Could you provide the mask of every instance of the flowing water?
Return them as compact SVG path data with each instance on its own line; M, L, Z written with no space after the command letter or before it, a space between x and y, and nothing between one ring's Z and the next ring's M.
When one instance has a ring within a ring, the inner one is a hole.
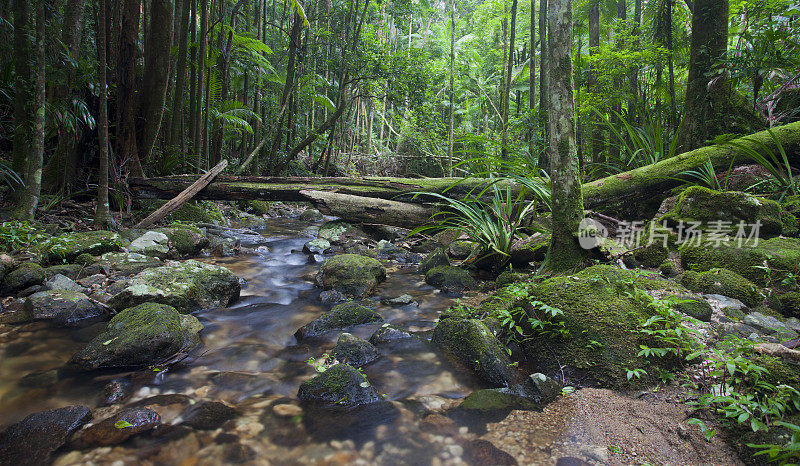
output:
M249 240L258 254L203 259L228 268L244 280L240 299L229 308L204 310L195 314L205 326L202 334L203 346L178 366L164 372L140 371L129 375L136 388L129 403L157 395L173 395L176 400L220 400L235 406L241 414L222 428L225 433L193 434L174 440L168 436L140 435L120 448L62 455L62 464L86 461L88 455L102 463L120 459L125 465L147 460L168 463L198 460L202 464L221 464L243 459L239 449L224 448L216 435L245 446L251 454L243 456L262 464L378 462L411 464L456 463L461 452L449 437L430 436L419 429L420 415L453 403L481 385L475 378L442 359L426 341L440 313L452 304L452 299L427 285L415 267L388 266L388 277L371 300L374 308L391 324L414 332L423 338L379 345L383 357L364 368L365 375L386 401L364 408L332 412L304 409L297 401L298 386L316 374L308 359L320 357L334 345L340 331L298 345L292 333L330 308L319 301L319 291L310 279L320 266L300 250L313 233L308 224L289 219L272 219L258 241ZM4 329L0 336L0 426L35 412L77 403L97 408L103 385L121 374L88 374L73 372L64 366L69 357L103 328L104 323L80 330L53 329L43 322ZM380 297L394 297L409 293L417 303L396 307L380 303ZM382 324L378 323L349 329L352 334L366 339ZM180 409L174 413L161 412L164 424L180 424Z

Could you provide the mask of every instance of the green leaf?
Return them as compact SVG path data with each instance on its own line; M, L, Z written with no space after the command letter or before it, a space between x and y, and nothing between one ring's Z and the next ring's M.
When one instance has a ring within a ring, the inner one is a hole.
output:
M133 425L127 421L123 420L119 420L121 421L117 421L114 425L117 429L121 429L129 427L132 427Z

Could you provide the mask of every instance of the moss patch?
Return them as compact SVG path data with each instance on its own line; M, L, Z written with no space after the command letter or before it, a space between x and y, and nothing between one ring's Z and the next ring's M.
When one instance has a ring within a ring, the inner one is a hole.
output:
M723 268L733 271L759 285L764 286L770 282L779 283L789 273L800 276L800 239L794 238L774 238L760 242L755 247L741 247L721 246L717 248L690 246L681 247L680 253L681 263L684 269L702 272L717 268ZM770 268L765 271L764 267Z
M739 300L749 307L754 307L760 305L764 300L764 296L759 288L750 281L735 272L725 269L712 269L705 272L699 272L689 271L685 272L681 278L681 283L689 289L696 292L722 295Z

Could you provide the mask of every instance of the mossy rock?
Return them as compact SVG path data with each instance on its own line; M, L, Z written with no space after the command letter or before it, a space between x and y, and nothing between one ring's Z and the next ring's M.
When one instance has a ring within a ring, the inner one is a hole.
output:
M345 364L338 364L328 369L324 372L305 382L299 387L298 396L301 402L323 404L327 405L352 407L382 401L381 397L363 376L352 366Z
M183 205L179 209L172 213L172 219L181 222L202 223L207 223L223 225L228 225L228 220L216 206L209 202L201 202L195 203L188 203Z
M98 255L108 252L120 251L125 244L125 242L119 234L108 231L99 230L86 232L65 234L54 238L40 247L44 262L51 263L72 262L83 254Z
M31 286L42 284L46 278L46 273L44 268L39 264L32 262L26 262L21 264L9 273L5 275L2 282L5 289L12 292L20 291Z
M477 289L478 283L466 270L453 266L440 266L430 269L426 274L425 279L428 284L446 292L459 293L469 290Z
M512 410L541 410L541 405L527 398L511 393L506 389L487 389L477 390L466 397L458 407L458 409L487 414L500 411L505 412L509 412Z
M638 332L642 323L652 316L654 311L630 294L636 288L657 296L685 295L691 294L684 287L655 275L622 269L609 265L596 265L571 276L554 277L532 287L529 299L539 301L561 310L563 314L555 319L564 323L564 327L569 333L568 338L544 332L526 343L527 354L534 359L540 369L557 372L561 365L580 376L586 376L588 382L615 389L639 387L654 381L659 367L637 356L641 344L654 345L645 336ZM627 379L627 370L645 369L648 373L644 377ZM662 361L660 365L671 368L673 361Z
M318 237L332 242L336 241L348 230L353 226L346 222L339 220L327 222L320 226L318 233Z
M66 290L50 290L34 293L25 300L23 309L32 319L43 320L52 320L57 326L68 327L80 326L99 321L104 313L103 307L93 300L89 299L84 293Z
M240 287L238 278L226 268L193 260L145 270L128 280L127 285L123 290L111 297L108 303L113 309L124 309L148 302L170 305L184 314L206 308L225 307L239 297Z
M249 213L262 216L270 214L270 206L268 202L260 200L251 200L245 202L244 210Z
M513 272L513 271L508 270L503 272L496 278L495 283L498 288L499 288L515 283L527 281L531 277L530 273Z
M164 263L156 257L136 253L114 252L110 252L100 256L99 264L109 271L115 272L126 276L138 274L144 270L161 266Z
M84 270L84 266L76 263L77 264L61 264L52 266L45 268L45 273L48 278L52 277L56 275L63 275L72 279L77 279L78 275Z
M307 222L319 222L325 219L320 211L315 209L308 209L300 213L299 220Z
M362 298L374 293L378 284L386 279L386 270L378 260L357 254L343 254L332 257L324 262L317 277L317 283L325 290L335 290L352 297Z
M425 257L422 261L418 269L420 273L426 274L430 270L436 267L443 266L449 266L450 262L443 248L436 248Z
M726 269L712 269L705 272L686 271L679 281L690 290L701 293L712 294L718 294L739 300L749 307L755 307L764 302L764 296L759 288L750 281L737 273Z
M674 295L669 298L675 300L675 304L674 308L680 312L694 318L704 322L710 322L712 316L713 310L710 304L706 300L688 295Z
M722 245L718 247L692 246L683 246L680 250L681 263L684 269L702 272L717 268L724 268L735 272L760 286L765 286L769 282L778 283L790 273L796 276L800 275L800 239L794 238L774 238L760 241L754 246L735 247Z
M715 221L728 221L732 222L735 234L735 225L742 221L748 224L761 223L760 234L765 237L780 235L784 228L784 216L780 204L774 201L760 198L743 192L729 191L721 192L698 186L691 186L678 195L670 209L655 221L659 224L665 221L672 227L682 221L686 224L690 222L701 222L703 228L710 229Z
M649 268L659 268L666 260L668 258L669 252L665 246L661 243L655 241L634 252L634 258L642 265Z
M540 262L545 259L550 242L551 234L549 233L536 233L527 238L512 245L510 253L511 263L515 266L527 266L531 261Z
M181 314L174 308L165 304L146 303L124 310L112 318L105 330L72 357L71 362L86 370L126 367L145 367L158 364L179 352L189 351L199 343L199 333L204 326L194 316Z
M298 341L321 335L331 330L346 328L352 326L369 323L384 321L383 317L378 314L373 310L367 307L354 302L348 302L336 306L330 311L323 314L315 320L304 326L294 334Z
M185 257L196 256L205 248L209 246L210 241L197 226L176 223L161 229L159 231L165 234L169 240L169 244L179 257Z
M462 260L467 258L474 252L476 248L476 244L470 241L460 240L456 240L451 243L447 248L447 252L449 256L455 259Z
M779 300L781 313L785 316L790 317L800 317L800 292L789 292L779 296Z
M728 306L721 309L721 312L727 317L736 322L741 322L745 318L745 314L740 308L733 306Z
M524 381L509 357L506 349L487 327L484 323L476 319L461 319L449 318L439 322L434 329L431 341L459 363L473 371L483 380L493 387L509 387L520 383Z
M361 367L376 360L381 356L377 349L369 342L354 336L348 333L343 333L332 350L331 355L341 362L346 363L354 367Z

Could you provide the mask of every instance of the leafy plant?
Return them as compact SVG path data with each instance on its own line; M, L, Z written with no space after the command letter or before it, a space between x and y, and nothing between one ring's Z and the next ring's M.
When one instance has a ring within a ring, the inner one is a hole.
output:
M799 195L797 182L792 173L792 168L786 151L777 135L769 128L768 132L775 146L775 150L771 148L756 138L744 138L747 144L735 141L731 141L727 143L730 146L734 147L760 165L767 169L772 177L771 182L777 184L777 193L781 202L787 194ZM753 186L766 183L762 181Z
M764 444L747 444L748 447L760 450L753 456L768 455L771 461L775 461L782 465L789 464L796 464L800 459L800 426L782 421L776 421L774 425L786 428L791 432L791 436L786 443L782 445Z

